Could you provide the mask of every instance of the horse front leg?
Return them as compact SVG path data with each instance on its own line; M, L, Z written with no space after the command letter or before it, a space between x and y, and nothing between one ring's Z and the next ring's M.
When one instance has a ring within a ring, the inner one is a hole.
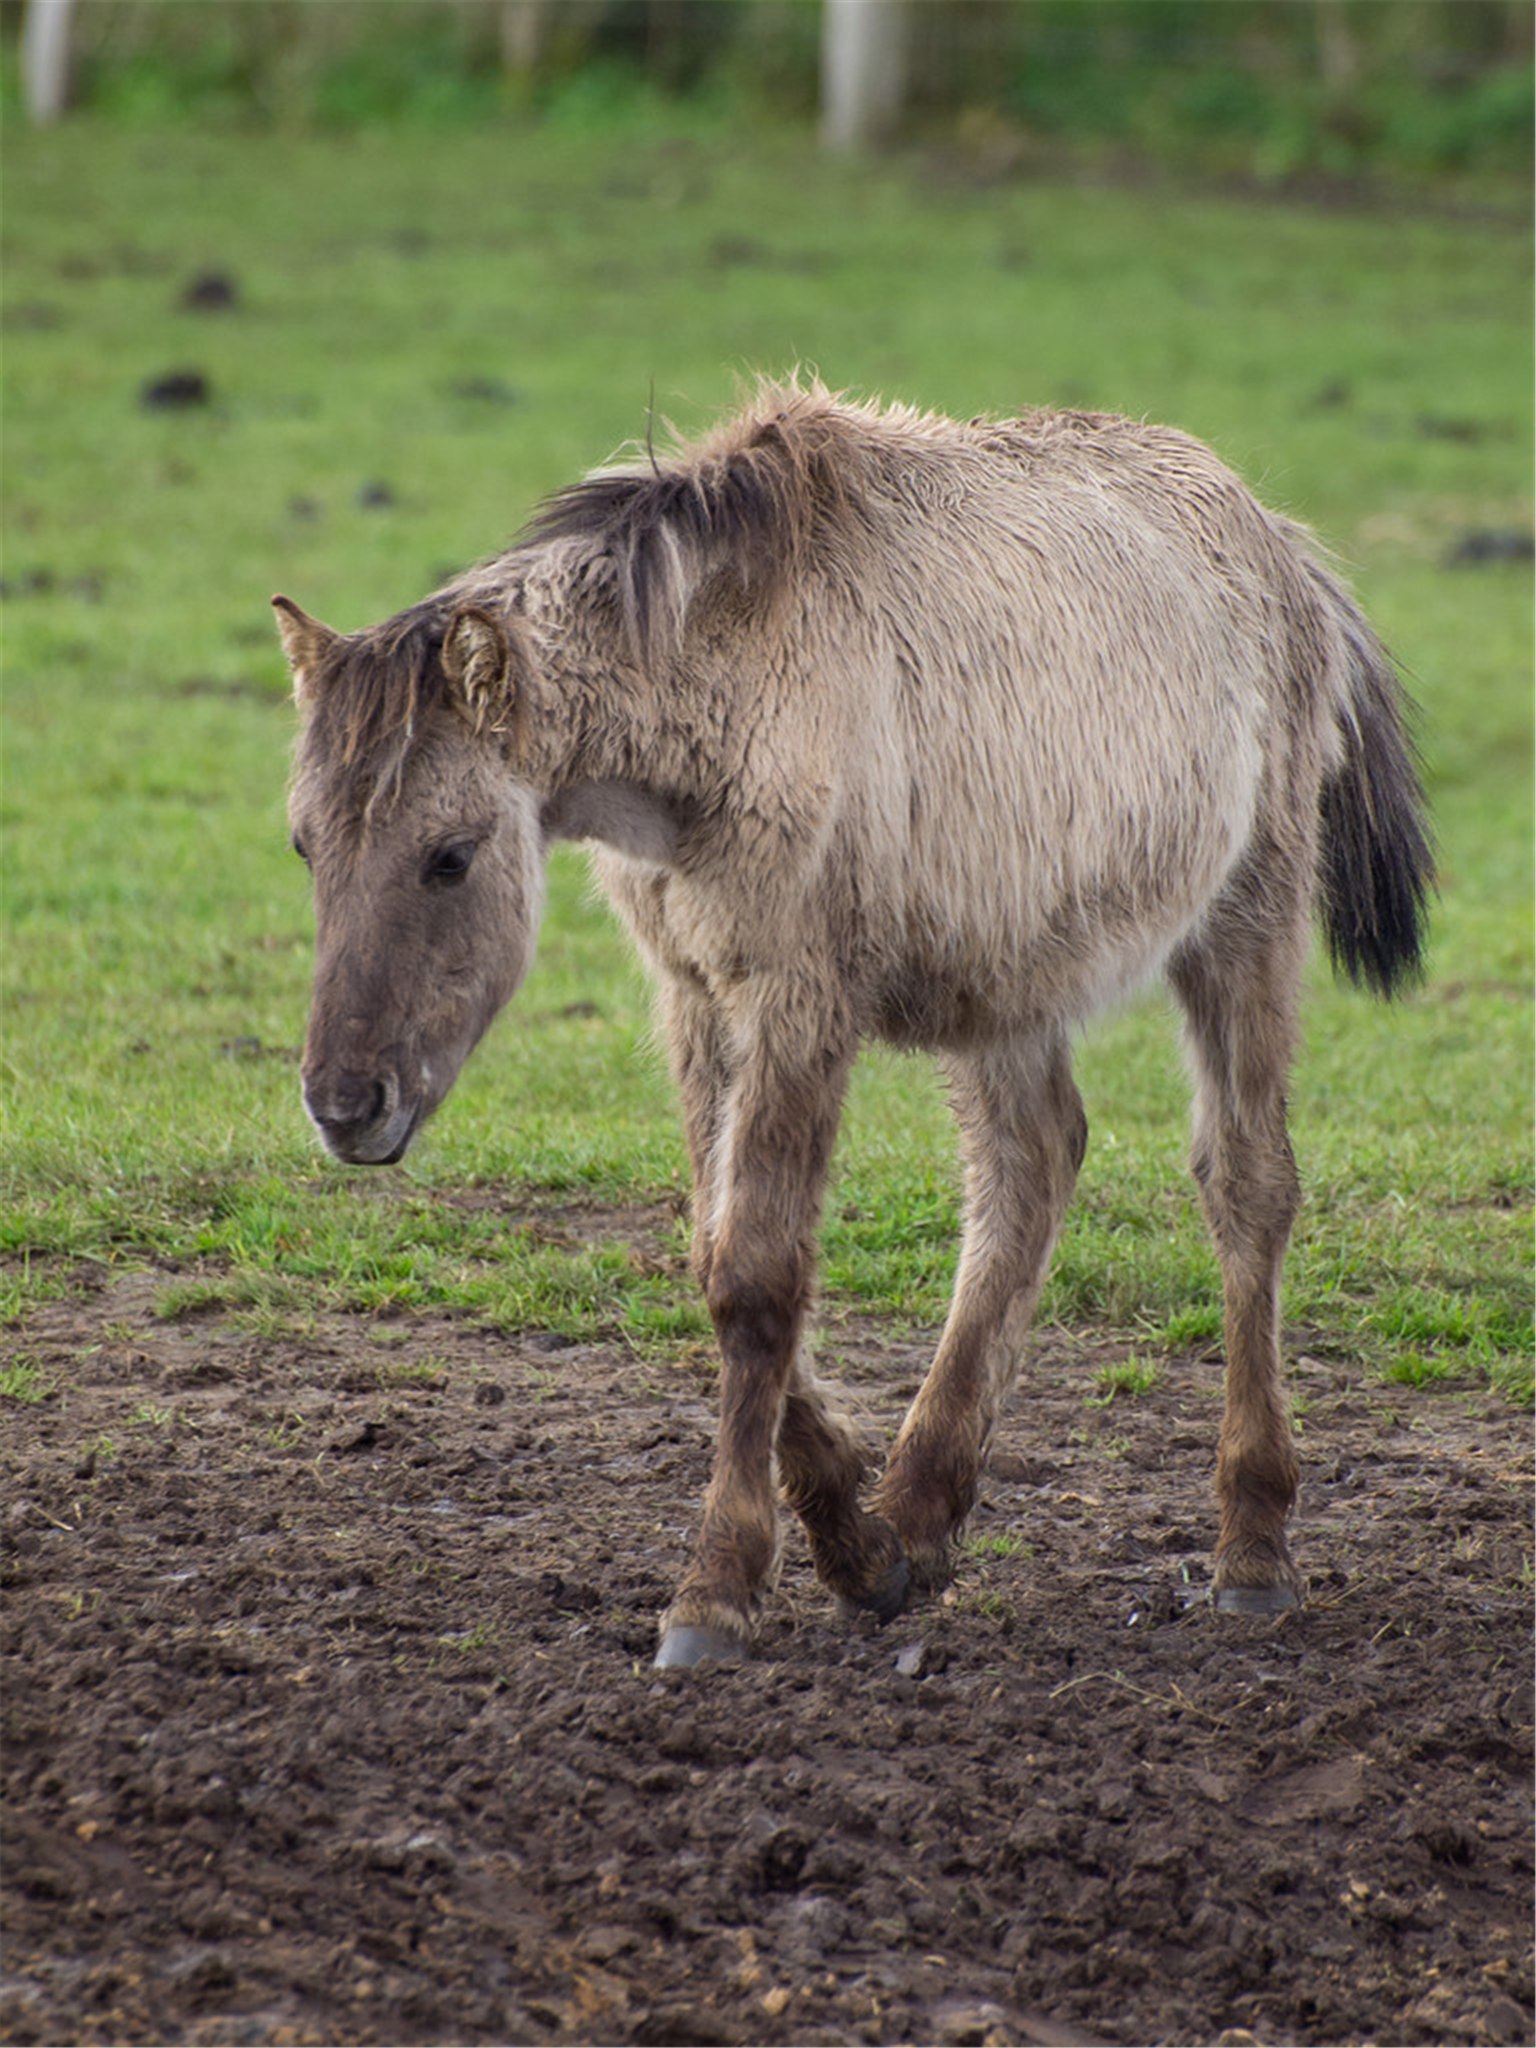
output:
M933 1592L952 1576L955 1543L974 1503L988 1439L1017 1371L1056 1236L1083 1157L1087 1126L1064 1041L1028 1042L946 1060L965 1163L966 1208L964 1240L952 1304L932 1367L908 1413L873 1502L897 1532L917 1588Z
M893 1529L861 1507L857 1496L872 1461L862 1432L841 1405L833 1390L818 1379L802 1336L786 1386L776 1448L779 1483L785 1500L805 1528L818 1576L846 1607L871 1611L884 1621L904 1606L910 1575ZM677 976L663 991L663 1009L684 1122L693 1187L692 1270L707 1297L714 1256L715 1179L733 1067L724 1020L704 986L691 976Z
M799 992L747 986L734 990L715 1027L732 1053L714 1064L725 1085L703 1182L709 1209L696 1219L695 1258L720 1347L719 1438L699 1536L673 1603L662 1619L658 1666L739 1661L749 1649L761 1600L772 1582L778 1558L776 1454L814 1280L816 1233L825 1181L855 1043L853 1033L836 1031L822 1006Z
M785 1498L806 1530L817 1575L847 1610L872 1612L881 1622L892 1619L906 1604L911 1571L891 1523L859 1506L858 1492L871 1463L862 1433L828 1388L816 1378L803 1347L797 1356L785 1402L778 1443L779 1476Z

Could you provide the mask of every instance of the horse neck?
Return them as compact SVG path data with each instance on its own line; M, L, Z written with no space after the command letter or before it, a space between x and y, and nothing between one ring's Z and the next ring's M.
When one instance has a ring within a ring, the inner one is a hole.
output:
M653 677L645 673L622 632L590 604L551 602L547 595L534 593L523 618L537 652L537 674L517 746L521 761L534 785L551 791L585 782L641 783L648 786L681 788L704 765L697 731L687 715L686 692L671 675Z

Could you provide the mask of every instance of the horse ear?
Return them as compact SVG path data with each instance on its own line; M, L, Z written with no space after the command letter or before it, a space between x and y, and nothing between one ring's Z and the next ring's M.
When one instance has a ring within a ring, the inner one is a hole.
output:
M309 694L314 674L325 656L340 636L283 595L276 595L272 601L283 646L292 672L296 699L302 703Z
M494 727L503 725L512 708L515 691L510 641L502 624L491 613L477 607L463 607L454 614L445 631L441 661L455 707L478 733L488 722Z

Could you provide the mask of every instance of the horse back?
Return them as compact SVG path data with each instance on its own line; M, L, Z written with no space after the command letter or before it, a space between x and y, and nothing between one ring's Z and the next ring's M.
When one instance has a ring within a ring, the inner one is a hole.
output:
M1320 607L1297 530L1265 511L1208 449L1179 433L1104 416L1049 413L967 427L932 417L855 412L842 453L843 482L778 585L772 613L742 607L746 576L717 575L694 604L685 668L721 763L720 798L707 829L665 883L632 881L611 861L609 883L649 950L712 973L728 957L737 976L810 948L860 997L865 1028L912 1043L967 1039L1032 1009L1053 1017L1090 1012L1159 968L1258 845L1295 842L1283 867L1309 890L1319 783L1337 748L1339 636Z

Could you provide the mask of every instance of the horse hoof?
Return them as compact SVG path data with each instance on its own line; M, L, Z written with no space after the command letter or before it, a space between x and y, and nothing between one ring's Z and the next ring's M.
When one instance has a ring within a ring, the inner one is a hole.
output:
M1229 1585L1217 1588L1213 1595L1213 1605L1217 1613L1273 1617L1297 1608L1301 1605L1298 1591L1289 1584L1282 1583L1269 1587Z
M907 1605L912 1583L911 1569L906 1557L897 1558L875 1590L860 1603L868 1611L873 1613L880 1623L887 1623L903 1612Z
M658 1648L653 1668L696 1668L708 1663L729 1666L739 1665L747 1659L747 1647L742 1641L722 1630L703 1627L673 1626L666 1631Z
M838 1609L844 1620L855 1621L870 1614L880 1625L885 1625L902 1613L907 1606L912 1588L912 1576L909 1564L904 1557L898 1557L882 1576L873 1589L855 1594L843 1593L838 1594Z

